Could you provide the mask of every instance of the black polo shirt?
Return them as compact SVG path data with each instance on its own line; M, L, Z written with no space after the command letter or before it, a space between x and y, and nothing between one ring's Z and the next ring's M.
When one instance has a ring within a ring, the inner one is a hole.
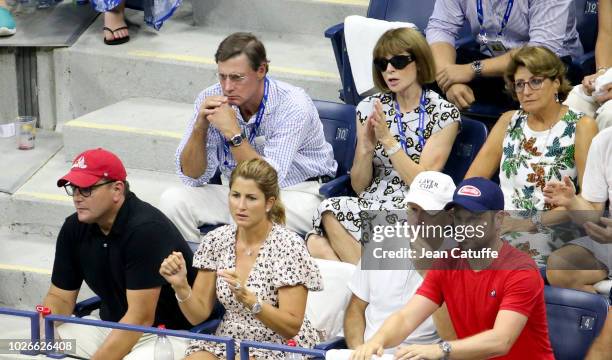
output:
M124 315L128 308L126 290L136 290L162 287L156 311L154 326L163 324L172 329L187 329L191 326L180 311L172 288L158 272L163 259L174 251L181 251L187 263L189 284L193 284L196 272L192 265L193 254L189 246L172 222L160 211L151 205L138 199L135 194L130 192L120 210L108 235L104 235L97 224L87 224L79 222L76 213L67 218L58 236L52 278L53 285L63 290L76 290L80 288L83 280L101 299L100 316L102 320L118 322Z

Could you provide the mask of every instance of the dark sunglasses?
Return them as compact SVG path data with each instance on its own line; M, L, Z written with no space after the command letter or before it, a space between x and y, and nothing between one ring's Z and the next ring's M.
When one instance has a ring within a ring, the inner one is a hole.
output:
M414 61L413 57L409 54L410 55L396 55L389 59L383 58L375 58L373 61L375 68L381 72L385 72L389 63L396 69L399 70L404 69L408 65Z
M73 196L77 189L83 197L89 197L96 188L116 182L114 181L108 181L103 183L94 185L87 187L79 187L75 185L69 184L64 185L64 188L66 192L69 196Z

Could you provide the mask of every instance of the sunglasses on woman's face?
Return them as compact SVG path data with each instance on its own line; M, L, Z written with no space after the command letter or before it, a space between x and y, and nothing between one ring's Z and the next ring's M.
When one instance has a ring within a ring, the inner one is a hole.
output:
M385 72L389 63L397 70L403 69L408 65L415 61L411 55L395 55L389 59L383 58L374 58L373 62L376 68L381 72Z

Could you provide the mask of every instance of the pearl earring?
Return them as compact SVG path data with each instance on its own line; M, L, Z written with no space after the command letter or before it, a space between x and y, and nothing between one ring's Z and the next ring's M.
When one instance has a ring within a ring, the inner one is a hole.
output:
M555 93L555 100L556 102L560 102L558 93Z
M267 210L266 208L266 212L270 212L272 210L268 208Z

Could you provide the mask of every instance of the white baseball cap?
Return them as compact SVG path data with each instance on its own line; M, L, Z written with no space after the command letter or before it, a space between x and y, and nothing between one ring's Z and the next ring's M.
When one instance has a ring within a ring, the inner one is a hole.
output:
M413 180L410 186L406 201L412 203L419 205L423 210L430 211L440 211L444 209L447 203L452 201L454 192L456 187L452 178L444 173L433 171L422 171Z

